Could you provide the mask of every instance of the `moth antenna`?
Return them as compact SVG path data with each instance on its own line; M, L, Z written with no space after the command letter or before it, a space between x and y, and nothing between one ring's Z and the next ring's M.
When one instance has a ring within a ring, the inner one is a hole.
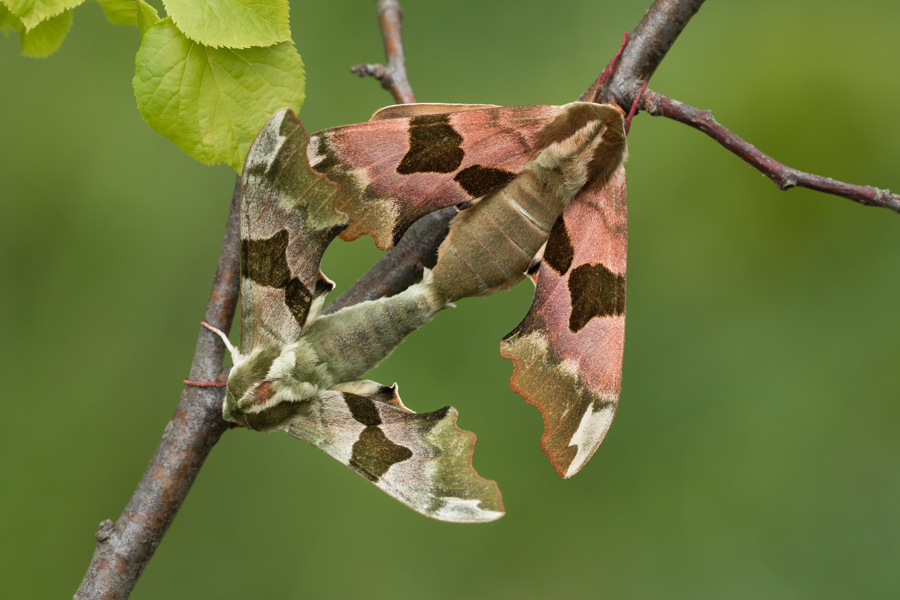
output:
M236 348L231 343L227 335L219 329L210 325L206 322L202 320L201 325L219 336L228 349L232 357L232 360L235 364L240 354Z

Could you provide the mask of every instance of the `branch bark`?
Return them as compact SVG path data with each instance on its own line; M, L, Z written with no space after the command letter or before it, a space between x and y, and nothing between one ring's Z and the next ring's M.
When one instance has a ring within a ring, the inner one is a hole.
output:
M437 261L437 250L448 233L450 222L458 212L453 206L431 213L421 218L410 227L393 249L383 255L380 260L339 297L325 308L323 312L327 314L362 302L396 294L421 280L423 268L433 268Z
M409 83L405 67L405 58L402 41L401 28L403 14L398 0L376 0L379 24L381 29L387 62L387 66L380 64L362 64L351 67L351 71L361 77L371 76L377 79L385 89L392 93L397 104L415 103L416 99Z
M637 93L643 83L648 82L678 37L703 4L704 0L655 0L640 22L632 31L620 59L614 67L611 77L604 79L602 72L598 80L578 99L603 103L615 102L627 110L633 103Z
M96 534L97 546L91 563L75 599L124 599L128 597L175 517L211 449L229 425L222 417L223 388L188 386L184 391L154 455L126 508L116 523L105 519ZM205 316L205 321L227 332L232 323L238 298L240 273L238 219L239 215L240 181L236 183L217 268ZM202 381L216 379L222 370L225 347L215 334L201 327L190 373L191 380Z
M875 206L887 208L900 213L900 195L892 194L890 190L849 184L825 177L800 171L780 163L736 135L718 123L713 116L711 111L703 111L667 97L648 89L643 96L642 106L651 116L664 116L699 130L711 137L731 152L767 176L783 191L795 187L801 187L846 198L867 206Z

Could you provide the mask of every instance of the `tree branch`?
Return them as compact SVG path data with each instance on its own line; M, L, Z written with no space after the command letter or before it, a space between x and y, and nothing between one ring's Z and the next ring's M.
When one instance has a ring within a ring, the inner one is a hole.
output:
M175 517L211 449L229 425L222 417L223 389L206 387L186 387L150 463L126 508L115 524L109 520L103 521L96 535L97 545L90 567L76 595L77 600L127 598ZM240 267L239 256L239 231L240 177L235 188L216 273L205 316L207 322L225 331L230 329L238 299ZM201 327L190 373L191 380L204 381L215 379L221 373L225 347L215 334Z
M701 131L714 139L727 149L767 176L782 190L787 190L793 187L801 187L846 198L865 205L883 207L900 213L900 195L892 194L890 190L849 184L825 177L808 173L783 165L716 122L711 111L702 111L647 89L643 97L643 109L653 116L663 116L685 124Z
M643 83L648 82L677 38L700 8L704 0L655 0L640 22L632 31L620 59L614 67L611 77L605 78L602 72L598 80L578 99L603 103L615 102L625 110L632 105L638 91Z
M379 23L382 33L387 61L387 67L380 64L362 64L351 67L351 71L361 77L371 76L377 79L385 89L392 93L397 104L415 103L416 99L409 83L405 67L405 60L401 32L401 25L403 14L398 0L376 0Z
M325 308L323 313L328 314L349 306L362 302L396 294L421 280L423 268L433 268L437 261L437 250L448 233L450 222L458 212L453 206L431 213L417 220L407 231L393 249L386 253L359 279L339 297Z

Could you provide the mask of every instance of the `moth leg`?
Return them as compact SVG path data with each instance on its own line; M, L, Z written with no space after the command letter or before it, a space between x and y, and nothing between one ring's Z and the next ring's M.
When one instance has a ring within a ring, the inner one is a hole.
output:
M233 362L237 364L240 354L231 343L226 334L219 329L210 325L206 322L202 320L201 325L205 328L211 331L220 337L228 349L232 357ZM219 388L226 387L228 381L221 381L217 380L200 382L189 380L182 380L185 385L197 387L212 387Z

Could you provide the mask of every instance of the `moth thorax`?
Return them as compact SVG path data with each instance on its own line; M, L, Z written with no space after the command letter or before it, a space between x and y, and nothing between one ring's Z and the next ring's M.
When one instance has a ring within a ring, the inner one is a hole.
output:
M590 179L589 166L593 158L596 147L601 143L605 127L603 123L595 120L588 123L569 137L554 143L542 150L533 163L535 174L545 187L566 204Z
M579 191L586 184L601 187L607 183L611 175L623 162L626 151L623 113L616 105L601 105L590 103L576 102L565 106L563 112L539 133L535 148L537 152L534 163L542 180L549 190L565 201Z
M273 418L262 419L265 413L274 414L284 412L271 410L280 404L301 402L314 396L324 384L321 369L317 369L319 361L304 342L297 342L279 347L274 345L255 350L235 365L229 377L223 409L223 415L226 420L242 423L255 429L268 428Z

